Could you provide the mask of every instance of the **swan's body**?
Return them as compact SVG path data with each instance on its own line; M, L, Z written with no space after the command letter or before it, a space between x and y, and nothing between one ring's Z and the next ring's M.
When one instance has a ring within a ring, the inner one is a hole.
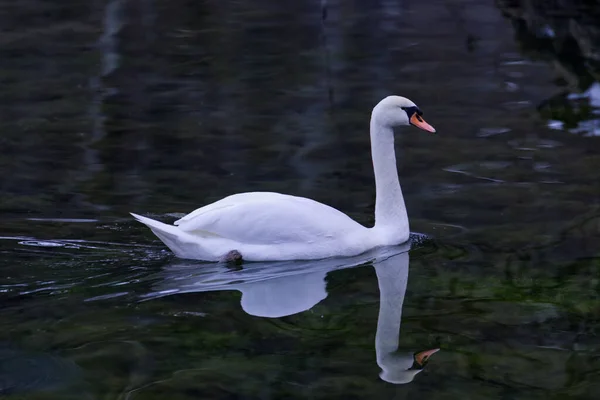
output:
M139 221L148 225L159 238L180 258L193 258L211 261L217 261L230 251L236 250L242 254L243 259L250 261L267 261L305 259L320 259L335 256L353 256L382 244L389 244L377 237L376 232L361 225L336 209L310 199L268 192L253 192L233 195L196 210L179 220L172 226L140 216L134 215ZM398 241L405 241L403 236Z
M376 217L375 226L371 228L364 227L336 209L310 199L270 192L252 192L233 195L198 209L170 225L134 214L135 218L149 227L178 257L211 261L220 261L228 252L237 251L246 261L267 261L305 259L320 259L335 256L354 256L376 247L403 243L409 239L409 225L402 193L398 179L394 146L393 127L412 124L429 131L436 131L422 119L420 111L412 101L398 96L388 96L373 109L370 126L371 146L376 185Z

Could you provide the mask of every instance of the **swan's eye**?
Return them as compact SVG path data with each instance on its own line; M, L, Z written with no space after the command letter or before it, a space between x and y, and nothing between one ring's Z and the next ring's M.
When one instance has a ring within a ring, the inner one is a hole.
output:
M421 115L423 114L419 108L415 106L410 106L412 107L401 107L402 111L403 110L407 113L409 120L414 114Z

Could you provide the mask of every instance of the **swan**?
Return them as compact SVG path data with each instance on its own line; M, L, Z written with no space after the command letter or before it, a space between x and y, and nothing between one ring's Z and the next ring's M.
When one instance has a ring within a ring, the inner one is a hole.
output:
M404 97L391 95L381 100L373 109L370 122L370 138L376 190L375 223L372 228L367 228L336 209L308 198L269 192L254 192L235 194L200 208L181 218L171 225L132 213L133 217L150 228L154 234L180 258L210 261L273 261L322 259L337 256L354 256L377 247L405 243L409 237L409 224L404 201L398 177L394 145L394 127L412 125L429 132L436 132L423 118L423 113L414 102Z

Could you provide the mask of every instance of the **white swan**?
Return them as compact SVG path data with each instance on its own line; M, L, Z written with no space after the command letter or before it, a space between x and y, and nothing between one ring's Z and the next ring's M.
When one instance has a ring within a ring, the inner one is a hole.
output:
M396 167L393 127L413 125L430 132L435 132L434 128L423 120L421 110L409 99L398 96L387 96L373 108L370 124L371 148L376 188L375 225L371 228L366 228L338 210L310 199L269 192L253 192L232 195L196 210L170 225L131 213L135 218L149 227L178 257L211 261L240 257L248 261L302 260L319 259L335 256L353 256L379 246L401 244L409 239L409 225Z

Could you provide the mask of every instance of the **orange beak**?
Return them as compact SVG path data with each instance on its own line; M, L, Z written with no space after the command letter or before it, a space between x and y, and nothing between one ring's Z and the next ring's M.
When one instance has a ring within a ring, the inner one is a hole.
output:
M435 348L437 349L433 349L424 351L417 353L414 357L415 361L421 366L423 366L425 362L429 359L429 357L440 350L439 348Z
M434 128L429 124L420 116L416 113L415 113L411 116L410 121L410 123L415 126L426 131L434 133L436 132L435 128Z

